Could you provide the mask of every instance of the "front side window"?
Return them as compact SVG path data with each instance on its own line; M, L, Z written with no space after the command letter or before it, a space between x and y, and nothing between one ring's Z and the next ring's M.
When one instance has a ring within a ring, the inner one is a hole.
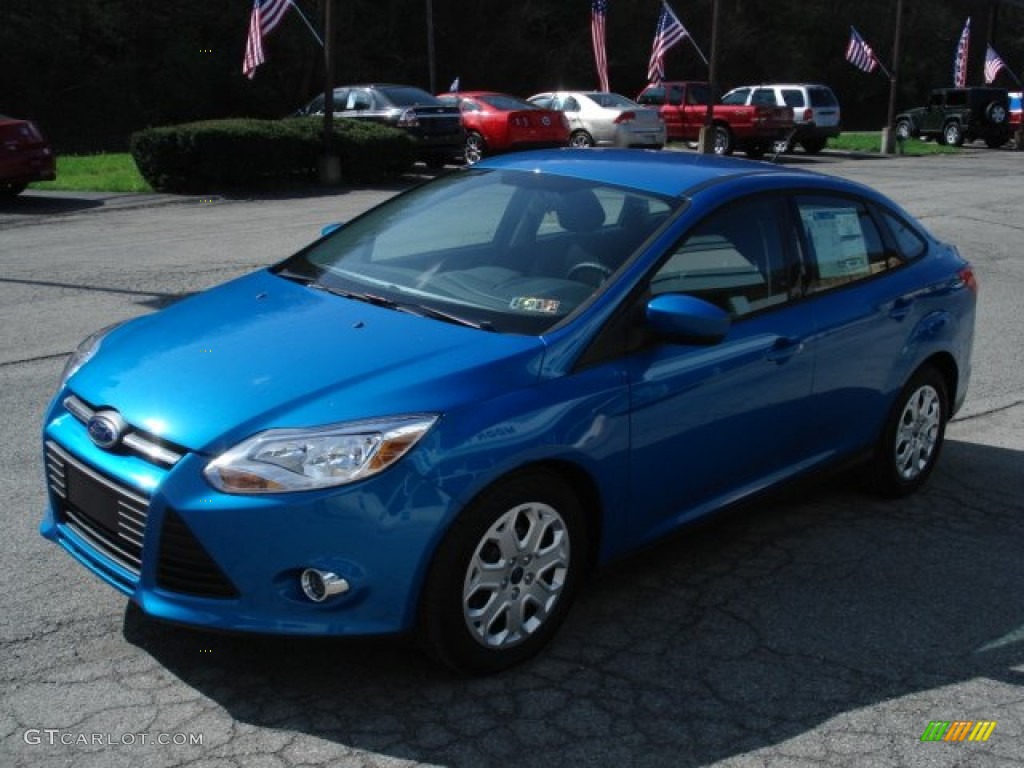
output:
M809 264L807 290L812 293L824 291L868 278L893 266L878 229L865 205L856 200L823 196L802 196L795 199Z
M773 197L762 197L733 203L700 224L678 245L652 278L650 288L652 295L664 293L684 293L710 302L738 317L783 304L795 296L798 285L797 273L786 244L787 220L781 201Z
M722 103L726 105L745 105L750 92L750 88L740 88L725 95L722 100Z

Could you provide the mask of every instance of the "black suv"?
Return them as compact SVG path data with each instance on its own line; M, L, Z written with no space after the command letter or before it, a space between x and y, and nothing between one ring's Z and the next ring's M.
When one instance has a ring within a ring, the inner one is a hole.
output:
M901 141L913 137L928 139L933 138L941 144L960 146L966 141L984 140L988 147L995 148L1002 146L1010 139L1008 91L1004 89L981 87L943 88L933 90L927 106L906 111L896 116L896 134Z

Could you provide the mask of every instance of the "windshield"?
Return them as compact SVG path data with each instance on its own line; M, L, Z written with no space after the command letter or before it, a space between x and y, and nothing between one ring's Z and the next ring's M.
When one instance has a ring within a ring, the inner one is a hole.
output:
M637 103L630 100L625 97L614 93L590 92L585 95L601 107L611 109L633 109L639 106Z
M364 214L275 268L279 275L336 292L411 311L419 307L432 316L445 315L486 329L507 333L542 334L592 297L602 284L670 214L681 202L634 190L547 174L473 169L452 174L405 193Z

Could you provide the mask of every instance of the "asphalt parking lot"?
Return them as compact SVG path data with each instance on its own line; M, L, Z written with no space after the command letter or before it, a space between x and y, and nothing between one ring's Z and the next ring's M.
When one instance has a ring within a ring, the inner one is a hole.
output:
M878 158L797 155L784 162L862 181L885 191L975 263L981 288L974 372L966 408L950 426L940 467L923 493L902 502L878 501L846 476L719 518L602 573L587 587L552 647L535 661L494 678L461 680L432 665L404 640L322 641L216 635L150 622L36 532L44 502L39 455L40 418L67 354L87 332L277 260L313 238L325 223L348 218L398 189L308 190L257 199L29 193L0 207L0 450L1 536L0 549L0 766L86 767L509 766L1018 766L1024 764L1024 367L1022 218L1024 153L972 149L958 156ZM926 742L920 738L932 721L995 722L986 742Z

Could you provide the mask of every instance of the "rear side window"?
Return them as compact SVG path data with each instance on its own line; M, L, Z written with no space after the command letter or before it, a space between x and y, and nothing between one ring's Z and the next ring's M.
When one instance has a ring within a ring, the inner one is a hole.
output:
M808 262L807 293L820 292L866 279L899 263L886 252L880 232L865 205L856 200L821 196L802 196L796 200Z
M833 92L827 88L813 88L808 90L812 107L830 107L837 106L837 101Z
M782 95L786 106L793 108L798 108L806 106L804 96L801 90L797 89L782 89Z
M904 221L887 211L882 211L882 218L892 237L900 257L904 260L909 261L917 258L923 254L927 247L927 243L921 235Z
M773 90L765 88L761 88L754 91L751 101L751 105L776 107L776 98Z

